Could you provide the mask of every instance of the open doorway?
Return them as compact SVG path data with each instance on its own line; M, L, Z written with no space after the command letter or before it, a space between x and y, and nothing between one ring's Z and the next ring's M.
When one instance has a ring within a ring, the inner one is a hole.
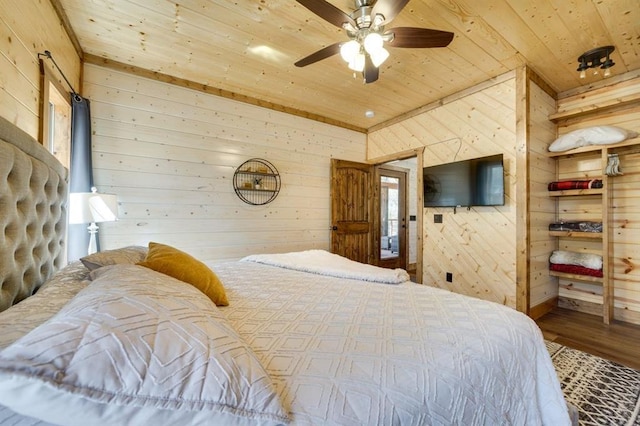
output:
M387 268L407 268L407 219L406 215L407 207L407 192L406 187L408 174L408 170L394 166L382 165L377 168L377 175L379 191L380 239L380 244L378 256L378 265Z
M380 217L384 216L380 202L382 185L392 189L393 181L382 184L379 170L397 168L409 174L405 183L406 195L397 197L405 200L405 211L397 215L398 229L402 226L403 216L407 236L403 244L398 237L398 245L404 247L406 256L406 269L414 282L423 283L422 265L423 261L422 233L423 222L422 205L423 201L422 174L424 147L371 159L366 163L332 159L331 175L331 251L353 260L382 266L380 261L385 257L381 247L386 245L390 253L395 242L390 239L384 240L383 237L392 233L394 225L390 224L383 228Z
M423 211L422 207L423 199L423 181L422 170L424 162L424 146L416 149L412 149L369 159L369 162L377 168L398 168L407 172L406 189L406 205L404 214L407 238L404 246L406 250L406 269L409 273L412 281L419 283L423 283ZM377 221L375 232L377 240L376 247L381 241L383 228L381 224ZM378 206L380 195L380 183L378 182L376 190L376 209L382 209ZM378 263L381 259L382 251L377 247L379 254L375 256ZM377 219L380 220L380 214Z

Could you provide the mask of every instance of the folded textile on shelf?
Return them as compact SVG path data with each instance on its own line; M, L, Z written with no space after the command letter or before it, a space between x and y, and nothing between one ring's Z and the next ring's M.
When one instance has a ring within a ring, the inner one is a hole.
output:
M603 186L602 180L598 179L593 179L589 180L576 180L558 181L552 182L548 184L548 190L551 191L569 190L576 189L591 189L602 188Z
M560 221L553 223L549 224L549 231L576 231L581 232L602 233L603 229L602 222L584 221Z
M567 273L572 274L589 276L598 277L603 277L603 269L594 269L581 266L577 265L561 264L556 264L550 263L550 270L553 271Z
M593 269L602 269L603 263L602 256L596 254L576 252L570 251L556 250L552 252L549 262L553 264L562 264L582 266Z

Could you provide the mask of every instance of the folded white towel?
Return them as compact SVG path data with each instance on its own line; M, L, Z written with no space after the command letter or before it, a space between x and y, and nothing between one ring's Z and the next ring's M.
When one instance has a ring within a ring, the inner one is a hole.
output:
M550 257L550 262L554 264L560 264L575 265L598 270L602 269L603 261L602 256L594 254L555 250Z
M323 275L390 284L398 284L409 280L410 278L407 272L402 269L390 269L359 263L338 255L330 253L324 250L310 250L306 251L276 254L261 254L248 256L240 260L259 263Z

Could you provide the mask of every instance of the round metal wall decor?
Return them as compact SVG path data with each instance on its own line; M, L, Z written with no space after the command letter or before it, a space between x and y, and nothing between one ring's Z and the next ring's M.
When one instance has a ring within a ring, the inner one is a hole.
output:
M233 177L233 183L234 189L239 198L246 203L252 205L262 205L267 204L274 200L280 191L281 182L279 173L273 164L266 160L257 158L253 158L242 163L236 170Z

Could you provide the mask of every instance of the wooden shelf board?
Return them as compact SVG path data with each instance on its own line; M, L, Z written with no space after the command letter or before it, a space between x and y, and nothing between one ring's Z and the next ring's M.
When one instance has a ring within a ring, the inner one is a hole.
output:
M549 231L550 236L560 237L575 238L598 239L602 240L602 233L598 232L592 232L570 231Z
M591 153L605 149L612 149L640 144L640 137L636 137L615 144L601 145L593 145L585 146L566 151L558 152L551 152L547 153L548 157L552 157L569 156L577 154L587 153Z
M275 177L278 176L277 174L265 172L251 171L240 170L239 169L238 174L248 175L265 176Z
M565 279L569 279L602 284L604 279L601 277L597 277L582 275L565 273L556 271L549 271L550 275Z
M272 193L276 191L275 189L271 189L253 188L239 188L237 189L242 191L261 192L270 192Z
M562 111L549 115L549 120L556 122L567 119L579 117L595 113L604 112L611 109L627 106L635 103L640 102L640 93L635 93L630 95L614 99L597 104L592 104L576 109Z
M577 189L569 190L553 191L549 191L549 196L552 197L575 196L594 195L599 195L603 194L603 188L594 188L590 189Z

